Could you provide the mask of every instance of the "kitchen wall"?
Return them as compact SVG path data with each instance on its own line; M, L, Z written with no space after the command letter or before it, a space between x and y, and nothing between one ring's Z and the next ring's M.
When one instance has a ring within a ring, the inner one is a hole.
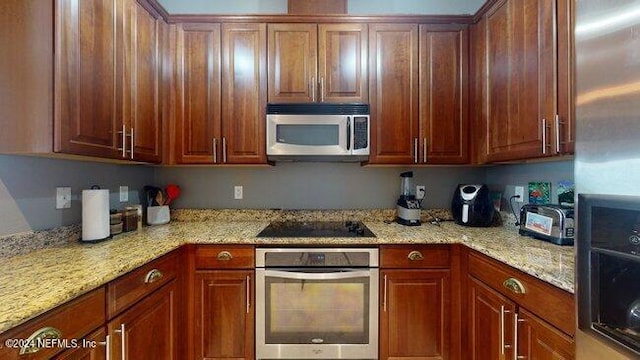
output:
M140 204L139 191L144 185L153 182L153 168L136 165L118 165L102 163L41 158L24 156L0 155L0 236L35 230L48 229L81 222L81 190L86 189L95 184L111 190L111 207L121 208L124 204ZM68 209L55 210L55 195L57 186L68 186L72 188L72 207ZM119 203L118 192L120 184L129 186L129 203Z
M262 208L307 209L393 208L400 191L400 179L399 174L410 168L388 167L364 167L354 163L290 163L282 162L273 167L225 168L157 168L155 174L156 183L163 185L173 182L181 186L183 195L174 205L179 208ZM415 185L426 185L427 195L423 204L424 208L443 207L449 208L452 193L457 183L474 183L483 182L485 178L485 167L433 167L413 169ZM233 190L236 185L243 185L244 199L234 201Z
M561 161L506 165L500 165L487 168L485 181L492 190L503 192L503 204L513 195L515 186L525 186L525 198L523 204L528 203L528 194L527 187L529 182L551 182L551 188L552 192L551 196L552 202L557 203L557 182L565 180L574 181L574 160Z
M451 0L447 1L437 0L425 0L421 1L409 0L347 0L348 14L361 15L384 14L474 14L486 0ZM243 0L227 1L193 0L188 1L180 0L160 0L160 2L170 14L176 14L190 13L195 14L199 13L228 14L287 14L287 0Z

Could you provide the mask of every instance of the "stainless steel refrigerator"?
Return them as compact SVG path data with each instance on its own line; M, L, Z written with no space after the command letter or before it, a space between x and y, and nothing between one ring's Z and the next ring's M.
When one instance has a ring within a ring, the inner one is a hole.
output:
M575 175L576 193L581 194L599 194L640 196L640 0L575 0L575 70L576 96L575 100L576 122L576 148ZM604 359L611 360L632 358L618 351L611 344L580 330L577 337L577 359ZM581 276L586 276L579 271L577 275L579 285ZM577 247L581 246L581 236L579 232ZM640 286L639 280L633 286ZM578 294L582 290L578 284Z

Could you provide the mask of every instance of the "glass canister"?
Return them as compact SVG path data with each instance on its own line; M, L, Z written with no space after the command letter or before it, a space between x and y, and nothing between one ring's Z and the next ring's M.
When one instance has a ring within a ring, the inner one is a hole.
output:
M128 232L137 230L138 226L138 210L134 207L126 207L123 213L123 231Z

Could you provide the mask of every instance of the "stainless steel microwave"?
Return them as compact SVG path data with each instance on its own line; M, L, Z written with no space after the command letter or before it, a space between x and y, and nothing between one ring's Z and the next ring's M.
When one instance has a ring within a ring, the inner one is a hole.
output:
M267 108L266 129L267 159L274 161L286 160L295 161L367 161L370 153L370 130L369 105L365 104L269 104Z

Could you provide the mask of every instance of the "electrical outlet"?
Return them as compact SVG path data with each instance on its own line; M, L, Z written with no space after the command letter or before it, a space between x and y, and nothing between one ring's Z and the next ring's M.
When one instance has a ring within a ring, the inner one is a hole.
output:
M119 189L119 201L122 202L127 202L128 200L128 186L120 186Z
M524 187L522 186L515 186L514 193L515 196L519 196L519 198L516 198L516 202L523 202L524 200Z
M57 187L56 190L56 209L62 209L71 208L71 187Z
M417 185L416 188L416 199L419 200L423 200L426 195L426 187L422 185Z
M234 199L238 200L243 199L243 186L234 186Z

